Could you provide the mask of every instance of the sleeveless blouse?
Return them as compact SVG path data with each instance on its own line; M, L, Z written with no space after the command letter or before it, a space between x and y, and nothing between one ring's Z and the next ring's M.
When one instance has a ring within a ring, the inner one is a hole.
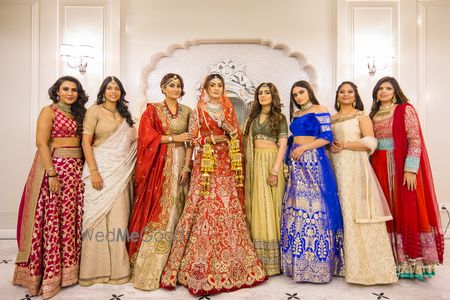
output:
M61 112L55 105L51 105L51 108L55 114L52 127L51 134L51 138L58 138L75 137L79 137L77 131L78 127L78 123L74 120L68 117Z

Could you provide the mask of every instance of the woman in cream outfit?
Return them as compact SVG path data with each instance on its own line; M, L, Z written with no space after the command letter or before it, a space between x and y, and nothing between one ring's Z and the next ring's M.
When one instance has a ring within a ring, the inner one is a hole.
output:
M103 81L97 97L97 103L89 108L84 121L82 145L86 161L82 178L85 185L83 227L83 235L79 283L81 285L91 285L97 283L122 284L128 282L130 278L130 271L129 260L125 245L126 231L130 213L130 207L132 196L130 192L130 185L136 159L136 143L137 135L131 115L127 107L127 102L124 97L126 93L120 81L116 77L110 76Z
M363 104L358 93L356 85L351 82L343 82L336 91L335 107L338 113L332 117L332 128L334 139L331 147L332 155L332 161L337 181L344 226L345 278L347 282L367 285L392 283L397 281L394 261L385 222L392 219L386 200L369 161L369 156L376 148L377 142L374 136L373 128L370 118L363 113Z

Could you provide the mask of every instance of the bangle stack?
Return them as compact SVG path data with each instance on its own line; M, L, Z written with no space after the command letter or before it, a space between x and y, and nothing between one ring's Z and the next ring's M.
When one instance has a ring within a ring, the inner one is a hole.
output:
M213 135L210 135L211 140L213 144L216 144L216 142Z
M93 169L92 170L91 168L90 173L91 176L95 174L99 174L99 172L97 168Z
M183 165L182 170L187 172L188 173L192 172L191 171L191 169L189 167L185 166L184 167Z
M52 165L52 167L46 170L47 175L49 178L52 177L57 177L57 175L54 167ZM50 172L55 173L52 175L50 175Z

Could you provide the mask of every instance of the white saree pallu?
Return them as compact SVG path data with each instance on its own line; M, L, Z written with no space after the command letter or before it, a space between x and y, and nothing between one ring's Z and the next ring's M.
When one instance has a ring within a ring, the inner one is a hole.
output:
M128 185L135 165L136 157L136 139L133 134L133 130L124 120L114 134L103 143L93 149L94 155L98 170L103 180L103 189L99 190L94 189L92 185L88 166L85 164L82 177L85 184L83 225L82 228L83 232L95 226L111 209L115 201Z

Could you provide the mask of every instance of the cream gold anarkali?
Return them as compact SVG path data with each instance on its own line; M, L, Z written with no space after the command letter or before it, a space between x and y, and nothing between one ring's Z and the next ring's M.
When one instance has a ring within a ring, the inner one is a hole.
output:
M367 285L392 283L397 281L395 265L385 222L392 218L380 186L369 162L369 153L365 151L356 151L345 149L338 153L332 153L331 158L337 181L344 225L345 278L347 282ZM332 128L334 139L342 142L346 141L359 142L371 149L371 153L375 150L377 143L374 137L363 137L359 125L359 118L364 117L364 112L359 112L350 116L341 118L333 117Z

